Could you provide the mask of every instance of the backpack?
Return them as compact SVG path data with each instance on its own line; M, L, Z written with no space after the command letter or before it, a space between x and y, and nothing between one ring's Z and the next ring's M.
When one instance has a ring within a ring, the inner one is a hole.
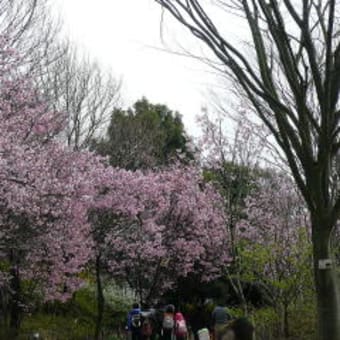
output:
M142 326L141 332L143 336L148 337L150 337L152 334L152 327L151 320L147 317L145 317L143 321Z
M198 337L199 340L210 340L210 336L209 331L207 328L202 328L204 329L200 329L197 333Z
M131 324L132 328L137 329L141 327L141 317L140 313L135 313L137 314L132 314L131 317Z
M176 326L175 335L179 337L183 337L187 336L187 332L188 334L186 323L184 319L180 320L177 320L176 322Z
M174 327L174 318L172 313L165 313L163 318L162 327L164 329L168 330L172 330Z

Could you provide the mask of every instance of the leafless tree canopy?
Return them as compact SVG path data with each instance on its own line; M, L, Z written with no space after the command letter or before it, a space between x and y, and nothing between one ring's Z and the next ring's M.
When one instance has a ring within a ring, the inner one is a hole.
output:
M335 1L315 0L219 0L214 2L246 18L251 34L257 60L256 65L250 63L248 58L239 49L228 42L210 18L204 8L206 1L190 0L155 0L168 10L198 38L208 45L223 64L227 66L226 71L242 86L243 90L284 151L299 186L311 207L315 206L314 198L307 191L307 179L314 175L311 172L316 163L324 163L324 156L332 159L339 149L340 144L339 127L340 44L340 30L339 21L340 3ZM326 166L322 175L324 181L332 180L331 167ZM335 200L338 193L330 192L326 195L328 200ZM327 156L324 150L332 150Z
M68 144L76 149L88 147L90 141L103 130L110 119L113 109L117 107L120 99L120 81L116 80L110 72L104 72L97 63L85 57L80 57L76 49L69 45L61 50L67 51L53 63L48 66L41 80L41 85L44 95L55 110L68 113L68 123L65 133Z
M330 236L340 216L340 201L339 178L337 163L340 144L340 105L339 101L340 83L340 2L335 0L154 0L190 30L192 34L206 44L221 63L226 71L241 87L244 95L275 138L285 155L294 178L307 204L311 215L313 244L313 254L318 306L320 339L335 340L340 338L339 287L333 271L321 271L318 264L319 259L331 258L329 246ZM251 44L256 57L255 61L251 59L237 46L233 45L207 12L207 5L211 2L244 18L251 36Z
M26 70L31 76L42 69L41 65L45 65L52 62L58 58L56 46L61 24L50 15L49 0L0 0L0 29L1 35L6 37L9 41L9 45L18 51L26 64Z
M51 16L50 0L0 0L0 31L2 36L8 38L8 45L15 49L20 55L24 62L21 72L27 73L48 102L51 108L68 114L68 122L67 127L63 134L67 140L67 144L77 149L87 147L89 140L103 127L110 117L111 113L119 98L120 82L115 79L110 72L105 72L94 62L87 58L81 58L72 44L60 36L61 22Z

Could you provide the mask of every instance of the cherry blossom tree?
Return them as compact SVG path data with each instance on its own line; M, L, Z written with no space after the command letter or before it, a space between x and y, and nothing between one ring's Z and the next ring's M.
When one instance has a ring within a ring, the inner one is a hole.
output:
M320 339L335 340L340 339L340 289L335 266L331 259L330 242L340 216L340 199L338 170L336 165L340 148L339 138L340 88L340 51L339 18L340 2L335 0L220 0L216 1L194 0L155 0L180 23L212 53L214 64L222 72L227 75L238 85L239 93L247 101L270 132L285 157L295 182L307 205L312 223L314 273L318 311L318 330ZM244 36L250 36L246 48L239 48L227 33L229 20L224 20L219 14L227 15L228 10L244 20L240 25ZM215 4L220 7L217 13L209 6ZM331 265L324 267L325 262Z
M241 276L243 280L251 282L255 281L259 283L274 307L281 322L281 330L284 337L289 337L288 309L295 303L313 295L312 264L311 231L308 213L303 200L291 180L286 175L271 171L257 179L255 184L256 188L247 197L245 201L244 214L245 218L238 221L236 228L236 235Z
M111 190L116 193L111 202L105 198L97 205L115 212L116 219L113 226L107 229L104 254L110 271L115 278L126 280L131 287L135 289L141 301L149 301L159 296L166 289L172 286L178 277L183 277L192 272L198 273L202 280L207 280L220 275L222 270L229 260L226 231L224 223L225 219L220 197L210 185L204 184L200 175L196 169L174 167L166 170L145 173L139 172L131 173L123 170L119 170L121 177L115 176L111 187L107 193L109 196Z
M215 114L210 113L205 108L202 115L198 117L198 122L202 132L198 142L201 153L201 161L205 170L205 178L212 183L223 197L225 211L227 212L225 224L230 242L230 252L232 259L232 265L227 267L225 272L228 278L228 282L241 302L245 314L248 314L248 305L244 291L244 287L240 272L241 268L239 264L240 258L238 255L238 239L236 233L236 225L243 214L245 199L252 187L254 179L258 176L259 167L265 146L265 140L255 133L256 129L249 119L247 110L240 110L240 117L234 120L228 119L219 113Z
M8 46L8 39L0 36L0 118L2 125L0 136L0 191L1 195L0 206L0 260L2 264L0 271L0 288L9 287L10 296L11 328L16 329L20 326L20 314L23 306L21 285L23 280L33 279L38 284L39 292L45 300L64 300L71 296L72 292L79 287L78 274L90 258L92 250L90 233L91 229L86 213L92 203L100 178L97 173L105 169L99 159L90 153L84 152L75 152L62 146L55 138L64 126L66 114L50 111L47 104L41 100L39 94L33 87L29 79L20 75L19 71L21 61L20 56Z

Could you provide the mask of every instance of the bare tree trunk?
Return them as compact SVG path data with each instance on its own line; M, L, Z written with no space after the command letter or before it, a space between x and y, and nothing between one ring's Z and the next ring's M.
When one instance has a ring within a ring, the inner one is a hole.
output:
M12 277L10 281L10 285L12 293L11 301L10 306L10 325L9 323L10 328L11 336L15 337L19 334L18 333L20 327L21 319L21 311L22 313L21 304L21 290L20 279L18 269L14 264L11 270L11 273Z
M8 327L8 321L9 313L8 309L9 305L9 293L7 288L4 287L0 289L0 297L1 301L0 306L1 313L0 322L0 327L2 327L4 329Z
M100 339L104 309L104 303L105 303L102 285L100 273L100 256L99 254L96 258L96 273L97 293L97 315L96 324L95 335L95 339L98 340Z
M288 309L288 303L286 302L284 302L283 307L283 333L285 338L288 338L289 336L289 326Z
M339 305L340 301L339 296L339 287L336 276L335 269L333 265L326 269L320 268L318 260L331 259L330 242L330 235L331 227L327 228L327 219L320 217L312 217L313 231L313 246L314 268L316 287L318 315L319 317L319 340L340 340L340 322ZM328 233L324 231L328 229Z
M240 300L241 302L242 309L245 315L247 316L248 314L248 306L244 293L242 285L240 280L238 267L236 270L237 273L236 274L237 277L234 279L231 275L227 267L227 274L228 280L235 293Z

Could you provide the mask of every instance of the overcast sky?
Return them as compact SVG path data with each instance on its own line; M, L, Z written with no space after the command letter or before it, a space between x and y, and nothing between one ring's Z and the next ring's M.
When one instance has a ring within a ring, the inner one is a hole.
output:
M195 116L208 101L207 89L212 87L214 83L214 77L201 63L189 58L177 56L171 53L160 51L156 48L166 48L161 39L160 28L161 8L152 0L53 0L56 13L60 13L65 23L65 33L80 46L104 66L111 68L116 76L123 78L123 89L122 93L125 104L128 105L145 95L150 101L167 104L172 110L177 110L181 113L188 132L196 135ZM193 47L196 42L184 29L167 15L166 19L167 29L164 35L164 42L175 49L177 40L187 47Z

